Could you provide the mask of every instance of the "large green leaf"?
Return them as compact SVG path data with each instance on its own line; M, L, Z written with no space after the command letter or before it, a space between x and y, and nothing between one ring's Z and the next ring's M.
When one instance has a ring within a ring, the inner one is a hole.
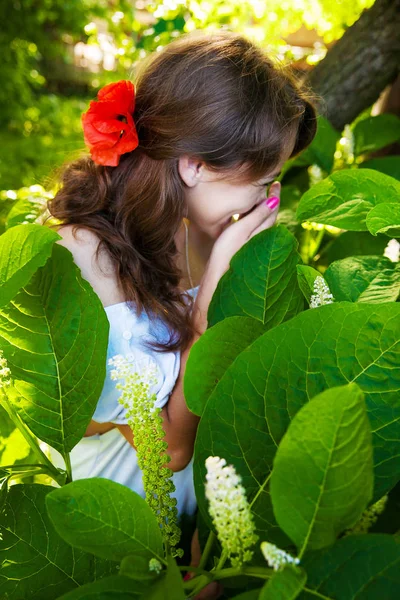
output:
M265 331L265 326L257 320L247 317L228 317L207 330L192 347L186 367L184 381L184 394L188 408L197 415L201 415L208 398L228 367L233 363L236 357L260 335Z
M263 231L248 241L245 245L232 259L229 271L221 278L209 307L208 314L209 327L229 316L249 316L261 322L268 328L273 327L295 315L303 309L304 301L297 284L296 266L301 260L297 250L298 243L293 235L281 224L271 229Z
M387 245L388 241L386 236L382 235L373 236L368 232L350 232L343 232L330 242L321 250L318 264L324 265L328 265L334 261L353 256L368 255L378 255L382 256Z
M299 600L314 600L318 598L326 600L398 600L400 585L400 539L388 535L370 534L366 535L344 537L329 548L307 554L302 562L302 566L308 573L307 588L299 595Z
M275 516L280 526L296 545L300 558L307 549L318 549L333 544L338 535L358 521L373 495L373 467L371 433L363 393L355 383L323 391L300 409L291 422L277 450L270 483L271 497Z
M268 483L276 450L291 420L302 406L319 393L329 388L355 382L364 392L373 436L375 480L375 499L378 499L400 479L400 460L397 441L400 437L400 369L396 368L400 359L400 303L370 305L359 303L352 304L343 302L308 310L260 336L243 352L227 370L210 397L199 424L195 446L194 472L196 492L203 519L211 526L204 494L205 460L210 455L221 456L234 465L243 480L261 538L282 545L289 542L277 526L272 510Z
M391 237L400 237L400 202L396 203L392 202L378 205L369 212L367 216L366 223L367 227L372 234L375 235L382 233Z
M4 512L0 517L0 597L12 600L51 600L66 592L102 576L116 572L117 564L102 560L72 547L57 534L47 514L45 506L45 498L53 487L36 484L10 486Z
M363 256L359 257L351 257L332 263L325 272L324 276L336 301L343 301L373 303L396 301L400 292L400 270L398 266L387 258L376 256Z
M0 467L6 465L19 464L22 462L29 463L28 458L31 452L31 448L21 432L17 429L5 410L0 403Z
M143 595L147 588L147 584L135 581L134 585L131 579L122 575L113 575L115 576L105 577L99 580L80 587L58 598L58 600L132 600L143 599Z
M22 225L14 227L0 236L0 307L4 306L16 295L18 291L27 284L37 269L45 264L52 252L52 248L56 240L61 239L57 233L45 227L32 224L30 225Z
M359 166L359 168L365 168L377 170L398 180L400 180L400 156L386 156L384 157L379 157L375 158L362 162Z
M33 277L9 304L0 309L0 342L12 374L13 385L6 389L8 397L34 434L63 454L70 451L82 437L93 413L104 384L109 324L104 310L99 299L88 282L83 279L68 250L55 243L52 257Z
M307 579L307 573L302 569L292 565L288 565L282 570L276 572L273 576L264 586L259 596L258 600L295 600L298 596L304 587Z
M304 221L312 221L335 226L344 229L355 231L367 231L366 218L369 211L377 205L383 203L400 203L400 182L391 177L370 169L349 169L335 172L325 179L308 190L302 197L297 210L297 219Z
M125 486L104 478L89 478L75 481L51 492L46 499L46 505L51 519L59 535L71 545L101 557L117 561L129 554L140 554L150 559L155 558L164 564L163 545L160 528L151 510L143 498Z
M361 120L356 123L353 129L354 141L354 152L356 156L369 152L378 150L400 139L400 119L392 114L381 114L376 116L371 116Z

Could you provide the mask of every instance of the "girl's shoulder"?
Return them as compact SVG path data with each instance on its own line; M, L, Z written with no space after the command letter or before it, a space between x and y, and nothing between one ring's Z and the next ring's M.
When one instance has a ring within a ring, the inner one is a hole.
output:
M93 232L83 227L77 229L74 236L72 232L73 225L63 225L56 232L63 238L56 242L67 248L71 253L75 263L80 269L83 278L88 281L100 299L104 307L126 301L124 295L117 278L115 270L110 257L105 250L101 251L96 261L96 251L100 241L97 235Z

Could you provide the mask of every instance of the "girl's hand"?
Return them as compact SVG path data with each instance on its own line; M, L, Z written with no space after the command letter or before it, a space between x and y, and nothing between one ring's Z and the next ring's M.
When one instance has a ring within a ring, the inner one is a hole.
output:
M240 217L238 221L228 226L221 234L215 242L210 258L210 267L214 270L220 273L220 277L228 270L230 261L233 257L247 241L263 230L270 228L275 224L278 213L280 200L280 192L281 186L279 182L274 182L271 186L267 198L253 208L252 211Z
M203 276L193 309L194 323L199 336L207 329L207 317L208 307L219 281L224 273L228 270L231 259L247 241L260 232L271 227L275 224L279 208L281 184L275 181L270 188L268 196L250 212L244 215L236 222L231 224L223 231L215 242Z

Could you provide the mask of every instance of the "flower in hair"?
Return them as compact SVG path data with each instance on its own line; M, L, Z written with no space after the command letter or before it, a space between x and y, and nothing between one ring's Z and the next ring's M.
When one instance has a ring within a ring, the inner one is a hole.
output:
M135 149L138 145L138 137L133 117L135 105L135 94L134 85L129 80L123 80L104 86L98 93L98 101L92 101L87 112L82 115L82 121L85 143L89 148L93 161L98 164L106 166L118 166L121 155Z

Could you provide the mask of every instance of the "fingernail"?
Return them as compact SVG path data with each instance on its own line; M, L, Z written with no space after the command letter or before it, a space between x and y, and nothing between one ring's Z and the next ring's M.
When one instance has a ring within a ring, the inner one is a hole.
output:
M183 580L186 581L191 579L192 577L192 572L188 572L184 577Z
M270 210L272 210L277 207L280 201L280 199L276 196L271 196L266 202L267 205Z

